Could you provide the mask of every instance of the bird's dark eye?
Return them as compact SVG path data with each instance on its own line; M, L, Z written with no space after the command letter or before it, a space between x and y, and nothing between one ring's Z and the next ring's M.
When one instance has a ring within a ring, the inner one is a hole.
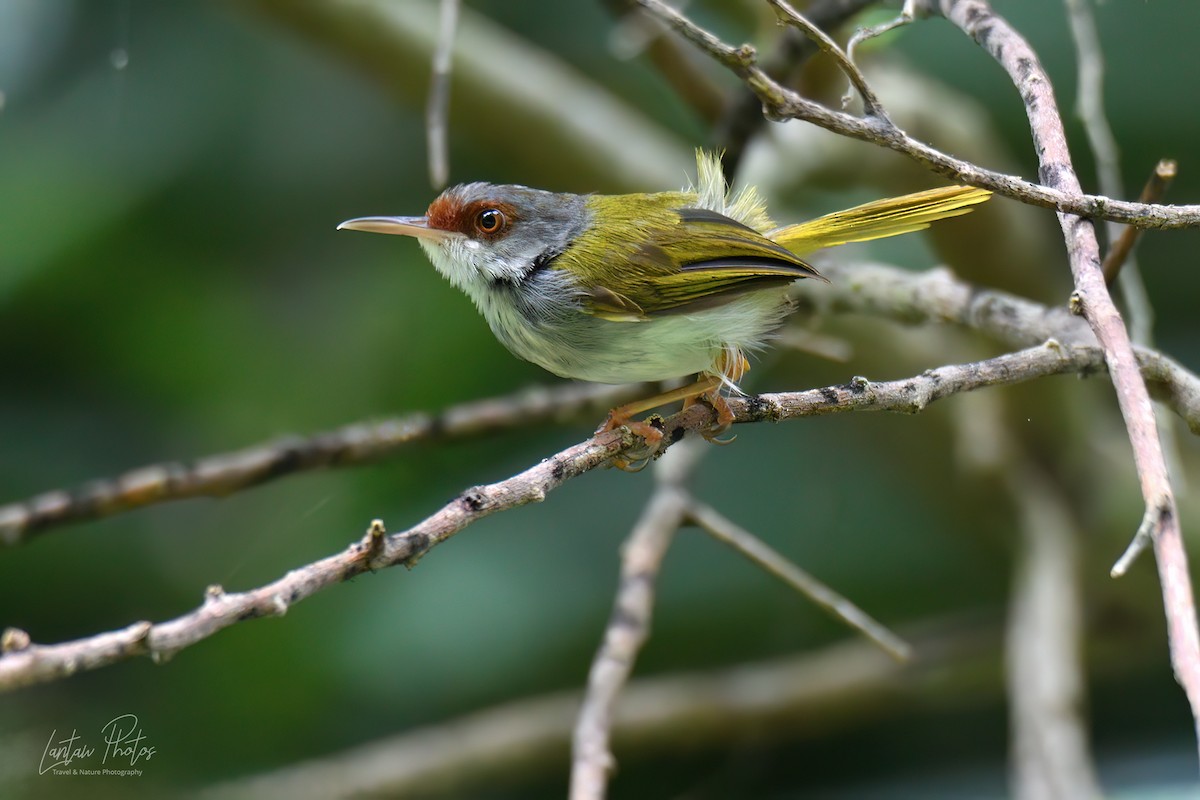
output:
M500 210L492 208L481 211L477 216L475 223L476 227L481 233L491 235L498 233L502 230L506 223L505 215Z

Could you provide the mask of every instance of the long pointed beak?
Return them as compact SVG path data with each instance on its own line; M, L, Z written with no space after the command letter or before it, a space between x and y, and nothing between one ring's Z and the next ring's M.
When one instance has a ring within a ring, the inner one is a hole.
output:
M427 217L387 217L381 216L358 218L345 221L336 226L338 230L346 229L397 235L404 235L437 241L441 241L462 235L456 232L437 228L431 228Z

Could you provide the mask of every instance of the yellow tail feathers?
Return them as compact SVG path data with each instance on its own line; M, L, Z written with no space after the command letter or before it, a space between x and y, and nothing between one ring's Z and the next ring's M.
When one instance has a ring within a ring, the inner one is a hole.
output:
M926 228L933 221L969 213L974 205L989 200L991 191L967 186L954 186L928 190L898 197L879 200L800 223L779 228L766 234L769 238L800 255L833 246L894 236Z

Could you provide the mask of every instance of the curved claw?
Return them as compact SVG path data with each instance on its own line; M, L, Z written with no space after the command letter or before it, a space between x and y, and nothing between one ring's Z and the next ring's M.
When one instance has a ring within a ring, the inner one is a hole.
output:
M615 457L611 462L613 466L627 473L636 473L642 471L655 457L659 450L658 442L662 439L660 432L658 439L653 442L647 441L645 446L633 448L621 456ZM638 430L632 431L641 435Z
M611 465L625 472L634 473L642 471L654 458L659 449L659 445L663 438L663 431L650 421L633 421L622 417L615 410L596 432L600 433L622 427L644 440L644 446L629 451L630 458L618 456L611 461Z
M652 459L649 457L630 461L621 458L614 458L612 462L612 466L626 473L637 473L645 469Z
M737 438L737 434L733 434L724 439L718 437L728 429L724 426L718 430L703 432L702 435L708 442L715 445L724 446L733 443Z

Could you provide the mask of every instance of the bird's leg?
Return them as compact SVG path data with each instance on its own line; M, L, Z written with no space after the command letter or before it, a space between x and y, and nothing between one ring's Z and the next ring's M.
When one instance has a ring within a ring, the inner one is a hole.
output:
M719 393L725 379L736 384L749 369L750 365L741 351L723 352L714 365L718 374L701 375L696 382L647 398L614 408L595 433L600 433L624 426L645 440L650 456L663 437L663 431L651 422L632 420L635 415L681 399L685 410L701 400L709 404L718 416L714 425L701 433L707 440L717 444L727 444L734 439L722 440L717 438L733 424L734 416L727 402ZM612 464L625 471L638 471L645 465L616 457Z
M600 433L624 426L628 427L632 432L644 438L649 445L657 444L662 438L662 430L647 422L631 420L634 415L680 400L688 401L720 386L720 379L715 376L707 376L694 383L620 406L612 410L604 423L595 432Z
M714 381L712 386L684 399L684 410L701 400L708 403L715 411L717 418L713 426L702 432L705 439L716 444L727 444L733 441L736 436L724 440L717 438L731 426L735 418L727 402L720 392L723 381L720 377L710 376L709 380ZM751 367L741 350L723 351L715 366L719 373L736 385Z
M653 455L663 437L663 431L650 422L633 420L632 416L681 399L688 403L696 397L716 389L720 384L720 378L716 376L705 376L695 383L614 408L609 414L605 421L597 430L597 434L624 426L645 440L649 457ZM613 465L624 471L635 472L645 466L645 459L638 459L632 462L622 458L614 458Z

